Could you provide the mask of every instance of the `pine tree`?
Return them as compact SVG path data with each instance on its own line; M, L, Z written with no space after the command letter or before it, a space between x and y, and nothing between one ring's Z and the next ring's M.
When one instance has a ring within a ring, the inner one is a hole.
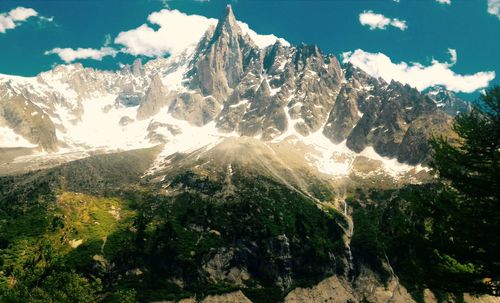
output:
M477 275L483 277L482 282L491 293L498 294L499 290L500 260L500 206L499 202L500 186L500 86L494 86L481 96L479 104L471 112L458 115L454 122L453 128L459 137L458 141L453 142L443 137L435 138L430 141L434 151L434 159L431 165L434 169L447 190L445 194L440 195L435 204L432 236L440 251L451 257L458 262L472 267Z

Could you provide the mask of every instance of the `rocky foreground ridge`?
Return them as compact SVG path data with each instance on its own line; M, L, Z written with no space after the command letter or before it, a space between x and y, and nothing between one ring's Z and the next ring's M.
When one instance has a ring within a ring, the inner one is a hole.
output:
M355 283L354 290L350 283L335 276L325 279L318 284L310 288L297 288L293 290L287 295L283 301L285 303L299 303L310 302L333 303L359 302L410 303L416 303L415 299L410 295L406 289L395 280L390 281L388 285L381 284L373 274L368 271L367 276L360 277ZM251 303L253 302L240 291L230 293L221 295L210 295L203 299L199 300L192 298L180 300L176 303ZM500 298L486 295L480 296L466 294L461 297L456 297L452 295L447 298L447 302L484 303L496 303L500 302ZM423 303L437 303L439 302L434 293L429 290L425 290L423 297ZM161 303L175 303L174 301L164 301Z

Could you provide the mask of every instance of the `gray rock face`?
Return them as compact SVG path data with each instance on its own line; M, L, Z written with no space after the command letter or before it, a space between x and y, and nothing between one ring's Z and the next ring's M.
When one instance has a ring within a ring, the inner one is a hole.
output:
M337 144L345 140L362 116L362 114L358 108L358 95L355 88L349 85L345 85L341 90L335 102L324 130L324 134Z
M221 112L221 106L217 100L211 96L204 97L199 94L181 93L175 97L171 106L170 107L170 111L173 117L187 121L196 126L202 126L211 121Z
M44 149L50 151L56 151L58 147L58 143L57 139L55 126L49 117L44 112L42 109L27 99L22 95L18 95L7 98L4 98L0 104L0 125L4 124L11 128L16 133L22 136L32 143L37 144Z
M192 62L192 68L189 74L193 76L194 80L192 85L199 88L204 95L211 95L218 100L224 100L230 95L231 91L240 81L245 67L255 54L256 47L248 36L244 36L236 20L232 11L231 6L228 6L225 16L219 20L217 27L209 30L199 44L195 58L196 60Z
M334 142L338 143L346 140L347 147L359 153L368 146L373 146L376 152L386 157L397 157L401 161L415 164L426 160L429 149L428 142L431 130L442 129L451 120L445 119L447 115L440 111L434 101L410 87L396 82L386 83L371 77L352 65L345 65L346 80L343 84L334 104L328 120L322 133ZM420 129L425 126L425 130Z
M406 132L399 147L397 158L400 162L404 162L412 164L425 163L430 160L430 153L431 151L428 142L433 136L445 135L453 139L454 135L451 128L452 122L452 118L448 115L441 111L437 111L428 115L420 117L414 120Z
M226 13L215 29L209 29L199 44L191 64L192 68L188 73L192 78L191 88L197 89L205 96L212 96L224 106L216 122L221 129L228 132L235 131L248 136L259 136L265 140L271 139L286 131L287 127L294 127L299 133L306 134L318 130L325 121L338 93L340 83L342 79L342 70L335 56L324 56L316 46L289 47L278 43L265 49L259 49L248 36L243 34L229 6ZM296 121L296 125L288 125L287 113Z
M133 62L132 67L132 74L136 77L144 77L145 75L144 67L143 67L141 59L137 59Z
M137 119L142 120L155 115L158 114L163 107L168 106L171 101L171 97L168 96L168 90L164 86L161 79L157 73L153 78L147 91L144 99L141 103L137 111Z
M125 126L133 122L135 120L133 119L132 118L127 116L123 116L120 120L119 123L121 126Z
M448 114L454 116L459 113L463 113L471 111L472 107L471 103L461 99L454 93L443 88L439 86L435 86L424 91L425 94L435 102L437 106Z

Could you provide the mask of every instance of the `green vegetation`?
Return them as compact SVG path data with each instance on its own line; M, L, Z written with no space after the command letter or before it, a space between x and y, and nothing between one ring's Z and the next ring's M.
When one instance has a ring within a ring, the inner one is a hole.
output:
M429 287L437 293L461 293L466 292L498 294L499 289L500 259L498 253L500 249L500 210L499 206L500 156L500 87L494 87L483 98L482 108L477 108L470 113L460 115L455 119L454 129L460 138L458 142L451 143L445 138L433 138L434 157L433 166L440 177L435 184L408 186L399 190L361 192L349 202L354 208L353 216L355 231L351 244L358 261L368 264L378 272L389 274L387 264L391 266L408 288L419 298L418 293Z
M90 180L84 182L66 174L70 168L63 168L17 176L0 178L1 190L4 194L0 200L0 285L0 302L146 302L156 300L169 300L195 296L201 297L242 289L256 302L275 302L285 296L287 291L296 286L309 286L332 274L343 272L345 249L342 238L345 220L333 210L326 212L320 209L312 198L267 177L235 172L232 177L234 188L231 194L226 194L224 181L219 178L207 178L205 173L184 172L174 177L169 187L177 189L175 194L165 195L159 194L162 183L152 187L126 186L120 189L107 186L97 194L99 184ZM95 176L102 175L104 170L95 169L96 159L78 167L90 165ZM227 273L232 269L244 269L234 280L227 280ZM214 258L220 261L210 263Z
M459 115L455 120L454 129L461 139L458 144L452 144L444 138L433 139L432 143L434 150L434 160L432 165L442 179L449 194L439 201L445 208L437 209L434 217L435 221L432 231L432 236L441 244L438 248L442 253L447 255L450 264L470 264L463 269L471 271L471 267L485 278L488 290L493 293L500 294L500 142L500 86L496 86L489 90L481 98L480 107L476 107L471 113Z

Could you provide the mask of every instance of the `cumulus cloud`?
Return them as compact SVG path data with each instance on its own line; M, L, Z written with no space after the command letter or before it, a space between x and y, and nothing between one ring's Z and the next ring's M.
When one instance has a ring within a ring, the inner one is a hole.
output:
M133 55L143 55L153 57L165 55L166 53L175 54L181 52L190 45L199 41L209 26L216 23L216 20L197 15L187 15L176 10L165 9L153 13L148 16L148 20L151 24L159 26L158 30L153 29L150 25L144 24L134 29L122 32L114 40L115 43L124 46L122 51Z
M150 24L160 27L156 30L148 24L143 24L137 28L121 32L114 40L115 44L122 45L121 51L135 56L142 55L152 57L162 56L166 54L177 54L183 51L190 46L194 45L198 42L209 27L217 25L217 20L198 15L188 15L176 10L163 9L148 16L148 20ZM264 47L274 43L279 39L284 44L288 44L285 40L280 39L273 35L260 35L251 30L247 24L239 22L242 31L249 34L250 36L259 47Z
M481 72L469 75L462 75L456 73L450 69L456 63L457 57L456 50L450 49L451 62L440 62L434 59L428 67L418 63L405 63L407 62L394 63L389 57L382 53L370 53L359 49L353 52L347 52L342 55L344 64L348 62L362 69L369 74L375 77L383 79L388 82L393 80L416 87L419 91L436 85L440 85L445 87L449 90L457 92L471 93L480 89L487 87L491 81L495 78L495 72L491 71Z
M9 12L8 15L15 21L25 21L29 18L32 17L39 15L38 14L34 9L21 7L17 7Z
M31 17L34 17L38 15L38 12L33 9L29 8L21 7L17 7L6 13L0 13L0 33L5 33L8 29L13 29Z
M103 47L99 49L85 48L79 48L75 49L69 48L55 48L51 50L44 53L46 55L56 54L66 63L70 63L76 60L83 59L91 59L101 61L104 57L109 56L115 57L118 52L114 49L110 47Z
M451 0L436 0L438 3L451 5Z
M389 18L381 14L375 13L370 10L365 11L359 15L359 20L361 24L365 26L369 26L370 30L380 29L385 30L388 26L392 26L397 28L403 31L407 29L406 21L395 18Z
M488 10L487 8L488 13L494 15L499 19L500 19L500 0L488 0Z

